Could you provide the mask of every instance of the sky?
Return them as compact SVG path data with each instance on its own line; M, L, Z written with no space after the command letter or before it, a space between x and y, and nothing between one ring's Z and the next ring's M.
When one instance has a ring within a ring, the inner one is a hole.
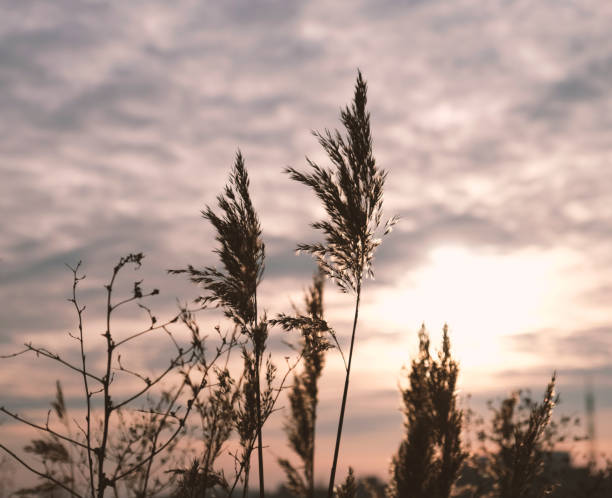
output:
M387 174L384 211L402 219L376 253L376 279L365 284L340 468L384 476L402 429L398 386L402 368L416 352L417 331L424 322L436 342L446 322L461 367L460 390L477 408L518 388L531 388L539 395L556 369L561 400L560 412L583 415L586 384L595 392L598 446L612 449L612 164L612 5L598 0L505 0L308 2L304 1L3 1L0 22L0 214L0 354L8 354L27 341L60 348L74 348L66 334L76 323L68 302L72 277L64 265L82 261L87 278L81 287L92 345L102 329L103 288L118 257L130 252L145 252L145 263L136 277L163 290L152 304L167 317L198 290L165 269L215 264L213 232L199 214L221 192L237 150L243 151L266 244L266 271L259 300L269 315L289 309L309 283L314 267L309 257L294 254L296 244L318 238L308 224L324 215L313 194L281 173L287 165L306 170L306 156L326 165L326 159L311 131L337 128L339 109L350 101L358 67L367 81L375 157ZM62 372L46 362L19 359L0 369L0 404L44 414ZM342 380L342 364L333 350L328 361L321 398L318 476L323 481L331 454ZM346 342L353 302L329 286L325 297L329 321ZM269 427L271 483L281 478L274 457L287 454L280 411ZM147 368L159 367L161 342L140 349L134 360ZM69 402L78 410L78 388L66 377ZM18 446L10 423L4 419L0 434ZM271 340L276 352L282 355L282 332L275 331ZM136 314L118 325L130 328L141 316Z

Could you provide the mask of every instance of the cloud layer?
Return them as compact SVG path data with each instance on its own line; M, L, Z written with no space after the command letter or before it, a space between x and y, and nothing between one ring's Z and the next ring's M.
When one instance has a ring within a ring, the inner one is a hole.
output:
M322 214L310 194L280 173L287 164L305 168L304 156L326 161L309 130L336 127L339 107L349 101L357 66L368 79L376 157L389 172L386 205L388 213L398 213L403 220L379 252L376 295L395 295L414 273L430 264L433 249L456 245L473 253L511 257L527 252L572 254L559 269L563 292L537 326L506 342L502 372L513 357L532 358L529 368L547 368L553 359L565 362L556 368L609 369L609 300L612 277L612 176L610 144L612 133L612 7L597 1L510 1L298 2L111 1L13 2L0 19L0 206L3 234L0 244L0 344L4 353L28 338L63 332L73 324L67 298L71 279L63 264L84 260L87 271L84 299L99 299L104 281L116 259L127 252L144 251L150 260L141 272L146 281L166 291L159 305L171 314L175 296L189 300L196 292L183 282L164 276L164 269L214 263L212 231L199 217L199 209L216 201L238 146L245 155L267 243L268 271L263 291L268 309L286 308L308 282L313 263L293 255L294 244L314 237L307 224ZM383 352L389 341L408 354L422 316L412 309L408 323L400 323L386 337L375 312L364 318L364 336ZM330 312L341 330L349 302L330 292ZM380 375L393 382L402 361L381 362ZM380 430L362 409L356 408L357 425ZM374 472L385 472L385 458Z

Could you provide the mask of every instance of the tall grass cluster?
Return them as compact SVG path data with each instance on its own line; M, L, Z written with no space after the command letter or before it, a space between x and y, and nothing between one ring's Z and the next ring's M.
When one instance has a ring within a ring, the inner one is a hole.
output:
M328 478L327 498L366 496L396 498L500 497L507 498L561 496L568 488L561 478L552 474L547 462L560 438L552 414L556 401L554 375L539 403L513 395L494 408L491 424L477 423L480 446L474 452L464 439L471 414L461 408L457 393L459 365L453 356L448 330L445 326L439 351L432 354L427 329L420 329L418 354L406 368L401 394L405 429L391 462L387 484L359 481L353 471L337 480L337 473L355 347L358 337L359 310L367 277L373 276L375 252L398 218L382 219L386 172L377 166L373 152L366 82L359 72L352 102L340 112L343 129L314 134L331 162L324 167L307 158L308 171L286 168L289 178L311 189L327 216L311 225L321 233L321 241L299 244L297 250L313 255L317 269L302 306L296 306L291 314L269 313L271 303L261 303L257 292L266 272L264 234L250 192L245 158L238 151L224 191L201 214L215 231L217 266L190 265L168 273L187 277L199 290L199 297L165 320L159 320L147 303L159 290L146 288L141 280L126 282L126 267L140 268L144 255L131 253L117 261L106 284L103 362L93 361L79 286L85 277L80 263L70 269L73 280L70 302L75 313L75 329L68 335L79 347L77 362L60 352L27 342L22 350L3 357L7 363L29 354L60 365L77 378L81 386L82 416L73 416L67 408L61 384L57 383L55 397L45 420L34 420L4 405L0 407L2 415L39 433L20 449L0 441L4 465L22 466L33 475L32 484L16 491L19 496L72 496L80 498L129 497L247 497L252 487L260 498L272 494L266 488L266 426L285 392L284 428L293 457L278 459L289 497L312 498L323 495L315 486L316 478ZM319 385L328 354L340 354L345 367L344 386L338 397L338 419L332 462L328 476L314 476ZM328 279L353 300L352 325L346 354L324 312L324 287ZM129 361L139 343L153 336L165 337L172 355L154 377L138 371ZM268 343L269 334L281 330L294 336L295 356L284 362L272 357ZM117 330L116 313L132 305L145 312L146 324L134 331ZM583 476L590 493L576 496L610 496L611 476L591 469ZM224 319L211 330L202 330L199 316L211 309L221 310Z

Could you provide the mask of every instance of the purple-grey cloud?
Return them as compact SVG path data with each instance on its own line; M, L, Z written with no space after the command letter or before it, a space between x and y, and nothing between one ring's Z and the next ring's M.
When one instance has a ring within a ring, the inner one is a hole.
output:
M0 20L0 214L4 234L0 242L0 342L4 349L45 331L64 332L75 323L69 304L70 276L63 264L83 260L88 278L83 284L83 300L98 303L106 277L119 256L142 250L148 257L136 277L163 290L157 305L168 315L176 308L174 297L190 301L198 292L181 278L165 276L165 269L215 264L213 232L198 214L222 189L237 147L244 152L267 244L266 307L271 313L307 284L314 266L309 258L292 254L296 244L314 237L307 224L321 215L311 194L279 173L287 165L305 168L304 155L326 162L310 130L337 127L338 108L349 101L357 66L369 81L375 153L381 166L389 171L386 208L404 219L377 254L377 285L392 286L397 276L418 269L435 246L450 244L509 253L527 248L568 248L582 255L584 268L601 279L583 293L581 305L602 307L610 293L605 281L612 263L611 167L610 162L612 47L612 8L596 0L568 2L476 1L359 2L350 6L325 2L213 2L183 1L87 2L59 0L10 3ZM602 359L610 351L607 327L569 325L579 331L545 343L561 355ZM355 430L374 426L358 414ZM525 334L522 349L541 339ZM513 347L521 347L521 337L514 337ZM92 304L93 319L101 310Z

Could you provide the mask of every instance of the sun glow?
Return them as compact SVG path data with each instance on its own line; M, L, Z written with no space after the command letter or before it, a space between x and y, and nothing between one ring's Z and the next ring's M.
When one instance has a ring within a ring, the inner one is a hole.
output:
M517 356L510 351L505 351L501 340L503 336L542 329L551 325L552 310L557 309L564 296L559 295L562 285L559 269L568 262L568 255L563 252L527 250L507 254L479 253L458 246L442 246L432 250L426 263L418 269L407 273L395 289L380 295L375 306L381 307L383 319L394 331L403 326L411 330L424 323L432 334L432 343L437 344L437 335L445 322L449 325L454 349L463 366L478 370L502 368L510 362L516 367ZM524 366L531 359L521 357L519 363Z

